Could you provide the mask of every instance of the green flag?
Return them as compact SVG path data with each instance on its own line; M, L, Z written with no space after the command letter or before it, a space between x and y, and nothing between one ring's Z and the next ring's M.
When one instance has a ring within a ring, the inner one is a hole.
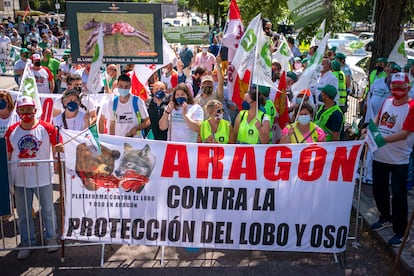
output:
M81 135L86 139L85 143L87 147L90 151L95 153L96 155L100 155L102 154L101 147L100 145L98 132L96 124L95 124L91 126Z
M383 137L379 131L376 125L373 121L372 119L369 121L368 130L366 141L371 151L372 152L376 151L379 148L385 145L386 143Z

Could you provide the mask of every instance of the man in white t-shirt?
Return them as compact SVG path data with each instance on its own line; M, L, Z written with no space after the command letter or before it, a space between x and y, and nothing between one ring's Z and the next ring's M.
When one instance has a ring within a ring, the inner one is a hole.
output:
M26 211L32 209L33 198L35 194L40 203L41 215L43 222L43 226L44 236L48 245L55 245L57 246L48 248L48 252L52 252L58 250L57 243L57 226L52 194L53 188L52 182L53 176L53 169L51 163L18 163L10 166L11 176L11 183L14 187L14 193L18 218L18 224L21 240L23 246L36 246L35 229L34 222L30 212ZM33 99L27 96L23 96L17 99L16 109L21 121L9 127L5 135L7 146L7 152L8 160L14 161L47 160L53 158L52 153L52 147L58 143L57 132L53 125L35 118L36 109ZM31 252L30 249L21 249L16 257L19 259L25 259L29 257Z
M33 64L30 69L31 69L36 80L36 83L38 90L39 93L43 93L48 94L53 93L55 84L53 75L51 71L47 67L43 66L41 66L41 58L39 54L35 54L32 56L32 60Z
M109 133L111 135L121 136L142 138L142 134L141 131L150 126L150 121L144 100L131 94L130 95L131 81L130 76L123 74L118 77L118 88L119 96L115 96L108 104L106 114L107 118L110 122Z

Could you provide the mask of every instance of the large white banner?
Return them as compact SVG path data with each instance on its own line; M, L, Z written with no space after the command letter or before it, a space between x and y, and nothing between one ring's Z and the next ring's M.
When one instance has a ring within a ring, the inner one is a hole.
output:
M96 155L82 136L75 132L61 130L65 142L65 156L72 156L66 160L66 189L64 238L84 241L141 245L162 245L180 247L318 252L335 253L344 251L346 247L354 187L354 178L363 142L359 141L322 143L297 145L225 145L170 143L166 142L100 135L102 155Z

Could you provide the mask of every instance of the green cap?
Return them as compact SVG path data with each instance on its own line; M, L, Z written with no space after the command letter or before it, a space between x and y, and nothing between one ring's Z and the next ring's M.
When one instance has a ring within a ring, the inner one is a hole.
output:
M71 54L71 50L70 49L66 49L65 51L64 49L63 55L70 55Z
M326 85L322 87L318 87L318 91L319 90L323 92L327 95L332 99L334 99L337 93L337 89L333 86L329 84Z
M21 48L20 50L20 54L22 54L30 52L27 48Z
M414 65L414 59L408 59L407 62L408 65Z
M335 58L340 59L346 59L346 55L342 53L338 52L337 54L336 52Z
M286 76L290 78L291 79L296 82L298 78L297 76L294 72L290 71L288 72L287 72Z
M336 60L333 60L332 63L332 67L334 71L339 71L341 66L340 62Z
M335 53L336 53L337 47L335 46L332 47L328 49L332 51Z
M401 71L401 67L397 64L396 63L392 63L390 68L393 70L397 70L399 73Z
M377 59L376 63L387 63L387 59L382 57L381 57Z
M309 62L309 59L308 58L304 58L303 60L302 58L302 64Z
M295 56L294 61L301 61L301 58L300 57L296 57Z

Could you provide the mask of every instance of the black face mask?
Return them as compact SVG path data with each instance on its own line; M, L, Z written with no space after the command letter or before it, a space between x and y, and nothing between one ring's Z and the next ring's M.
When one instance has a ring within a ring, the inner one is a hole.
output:
M377 72L381 72L385 69L381 66L376 66L376 67Z
M34 65L38 67L42 66L41 65L41 62L40 61L36 61L35 63L34 61Z

